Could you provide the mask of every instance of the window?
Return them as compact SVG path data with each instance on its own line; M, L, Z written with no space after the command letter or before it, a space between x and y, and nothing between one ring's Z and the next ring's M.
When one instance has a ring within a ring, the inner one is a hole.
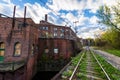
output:
M57 31L57 28L54 28L54 31Z
M31 54L34 54L34 45L33 43L31 50Z
M64 38L64 34L62 32L60 35L61 38Z
M46 48L45 51L45 53L48 53L49 51L50 50Z
M58 36L57 32L57 28L54 28L54 37L57 37Z
M64 33L64 29L61 29L61 32Z
M18 29L22 29L23 25L23 23L19 23L18 25Z
M18 41L16 44L15 42L14 49L14 56L20 56L21 54L21 45Z
M42 30L44 28L41 27L38 29Z
M3 61L4 59L5 50L5 46L4 42L0 42L0 61Z
M48 30L48 27L41 27L38 29L43 30Z
M54 50L54 53L58 54L56 53L58 53L58 49L56 47Z
M43 30L48 30L48 27L43 27Z
M57 33L55 31L54 33L54 37L57 37Z
M64 29L61 29L61 32L60 37L63 38L64 38Z
M47 26L45 30L48 30L48 28Z

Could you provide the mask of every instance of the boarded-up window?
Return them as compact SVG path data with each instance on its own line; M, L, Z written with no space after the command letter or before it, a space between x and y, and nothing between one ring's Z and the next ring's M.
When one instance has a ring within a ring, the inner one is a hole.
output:
M56 53L58 53L58 49L56 47L54 50L54 53L58 54Z
M18 41L16 44L15 42L14 49L14 56L20 56L21 54L21 45Z

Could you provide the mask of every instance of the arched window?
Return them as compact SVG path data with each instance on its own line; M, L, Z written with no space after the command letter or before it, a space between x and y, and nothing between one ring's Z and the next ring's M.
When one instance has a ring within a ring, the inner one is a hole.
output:
M3 61L4 59L5 50L5 46L4 42L0 42L0 61Z
M21 54L21 45L18 41L16 44L15 42L14 49L14 56L20 56Z

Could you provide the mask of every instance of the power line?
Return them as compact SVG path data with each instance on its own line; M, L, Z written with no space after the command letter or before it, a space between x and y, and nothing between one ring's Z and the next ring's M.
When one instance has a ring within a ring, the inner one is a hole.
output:
M58 16L60 20L64 21L67 25L69 22L73 24L74 26L74 21L73 23L71 22L67 19L69 21L67 21L59 15L51 8L47 5L46 4L43 0L40 0L41 3L46 7L56 14L56 16ZM78 33L78 29L77 31L78 28L73 28L75 31L75 33ZM75 23L79 22L80 21L76 21ZM75 27L76 27L76 26L75 25Z
M67 25L70 21L68 23L66 20L56 13L56 11L55 11L47 5L46 4L43 0L40 0L41 3L50 10L56 14L56 16L58 16L60 20L64 21Z

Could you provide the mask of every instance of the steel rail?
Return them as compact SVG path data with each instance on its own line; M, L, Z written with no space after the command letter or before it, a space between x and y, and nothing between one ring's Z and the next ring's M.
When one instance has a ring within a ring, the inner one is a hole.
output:
M104 68L103 68L101 64L96 57L92 51L91 52L92 54L99 65L106 76L108 80L111 80Z
M69 79L70 80L72 80L75 73L82 59L86 52L83 52L82 57L81 55L80 59L77 64L76 67L75 67L73 72Z

